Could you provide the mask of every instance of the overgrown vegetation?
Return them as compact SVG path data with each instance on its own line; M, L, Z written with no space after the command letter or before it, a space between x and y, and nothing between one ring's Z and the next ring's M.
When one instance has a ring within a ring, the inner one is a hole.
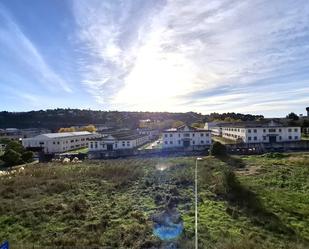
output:
M195 158L179 158L125 159L102 161L94 161L73 165L64 165L54 163L28 166L22 171L16 171L12 174L0 177L0 238L7 239L12 243L12 248L43 248L49 246L56 248L70 247L75 248L83 247L132 248L160 248L165 244L152 234L152 216L168 208L177 208L184 223L184 231L179 239L171 242L179 248L187 249L194 248L194 174ZM296 154L292 155L273 155L238 157L230 157L227 161L210 156L198 162L199 214L199 248L242 249L253 249L262 248L303 249L308 247L309 230L308 169L309 155Z

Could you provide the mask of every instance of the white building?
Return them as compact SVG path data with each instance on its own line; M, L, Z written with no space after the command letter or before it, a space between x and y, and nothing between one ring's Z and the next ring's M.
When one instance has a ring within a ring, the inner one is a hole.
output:
M124 131L126 132L119 132L112 134L107 135L103 137L97 138L92 139L89 143L89 152L104 151L112 151L129 149L133 149L141 146L149 141L148 135L145 135L133 133L129 131Z
M187 147L198 146L209 147L211 144L211 131L204 129L196 128L189 126L184 125L177 128L174 128L163 131L163 148Z
M257 122L240 122L232 124L226 125L228 124L221 125L222 131L222 137L232 140L247 143L271 143L280 142L297 141L301 140L301 127L284 126L283 124L278 123L271 121L267 123Z
M80 132L75 132L55 133L51 133L43 134L36 136L32 138L27 138L22 140L22 143L25 148L36 149L38 150L43 149L44 152L48 154L65 152L68 151L80 148L87 147L90 139L100 136L98 134L85 131Z

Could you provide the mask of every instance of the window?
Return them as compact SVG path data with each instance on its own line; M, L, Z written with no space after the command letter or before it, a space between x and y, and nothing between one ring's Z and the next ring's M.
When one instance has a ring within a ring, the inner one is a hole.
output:
M171 137L174 135L172 134L168 135Z
M192 141L192 144L195 144L195 141Z
M53 144L55 145L56 143L54 140Z
M179 146L181 143L181 141L179 139L178 142Z
M251 141L251 137L248 137L248 141Z
M298 129L296 128L295 127L294 132L298 132Z
M292 132L292 128L291 130L289 127L288 132Z
M295 136L294 139L297 140L298 140L298 136Z
M248 129L248 133L251 133L251 129Z
M279 136L279 140L282 140L282 138L283 137Z
M203 137L204 135L204 133L201 133L200 136Z
M287 137L289 138L290 141L292 138L292 136Z
M257 129L254 129L254 133L257 133Z
M269 132L276 132L276 129L269 129Z
M266 129L263 129L264 134L266 131Z
M178 136L181 137L181 134L179 132Z
M60 143L58 140L57 144L59 145Z
M206 133L206 136L209 137L209 135L210 134Z
M168 136L168 134L165 134L166 139Z
M165 140L165 144L168 144L167 140L166 142Z
M256 135L254 138L254 141L258 140L257 139Z
M201 144L204 144L204 142L205 141L201 140Z
M173 144L173 141L170 141L170 144Z
M282 129L279 129L279 132L282 132Z
M90 145L90 148L93 148L93 143L91 141Z
M123 147L125 147L125 141L123 141L122 144Z
M266 141L266 136L263 136L263 140Z
M127 141L127 146L130 146L130 141Z

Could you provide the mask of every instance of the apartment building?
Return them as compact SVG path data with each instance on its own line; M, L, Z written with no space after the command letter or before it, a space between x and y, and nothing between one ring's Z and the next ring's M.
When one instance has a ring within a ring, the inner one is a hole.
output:
M225 124L220 126L222 130L222 137L232 140L247 143L265 143L288 142L297 141L301 140L301 127L287 126L277 122L271 121L267 123L263 122L241 122L230 124Z
M163 143L162 147L164 148L187 147L198 146L209 147L211 144L211 131L204 129L197 128L185 125L184 125L177 128L173 128L163 131Z

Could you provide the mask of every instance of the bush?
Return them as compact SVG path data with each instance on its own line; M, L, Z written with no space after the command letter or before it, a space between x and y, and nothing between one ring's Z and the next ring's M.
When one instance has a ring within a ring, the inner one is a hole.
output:
M12 149L10 149L6 151L2 157L2 159L8 166L12 166L17 165L22 162L21 154Z
M226 146L222 144L221 143L216 141L216 142L213 143L210 150L210 154L214 156L221 156L226 155Z
M21 157L22 157L23 162L28 163L29 163L33 161L33 152L31 151L27 151L23 153Z

